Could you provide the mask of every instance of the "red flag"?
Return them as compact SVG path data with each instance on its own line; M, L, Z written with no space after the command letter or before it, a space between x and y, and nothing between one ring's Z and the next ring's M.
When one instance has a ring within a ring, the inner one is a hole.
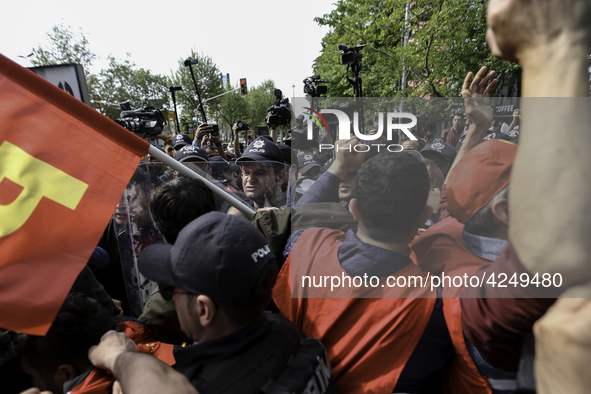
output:
M42 335L46 333L73 283L97 244L120 198L140 159L147 151L149 144L37 75L0 55L0 327L29 334Z

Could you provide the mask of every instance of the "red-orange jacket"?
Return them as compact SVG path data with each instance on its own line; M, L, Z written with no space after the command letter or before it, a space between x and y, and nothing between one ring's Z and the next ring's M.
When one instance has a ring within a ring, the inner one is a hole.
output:
M338 261L338 248L345 238L345 234L337 230L311 228L303 233L280 271L274 291L273 297L282 314L303 330L304 334L320 339L325 346L333 369L336 391L340 393L391 393L396 385L402 371L420 339L433 311L436 300L429 288L388 288L385 277L381 279L377 287L368 289L363 287L343 288L331 292L330 281L328 288L302 287L302 276L319 277L332 276L349 277ZM425 273L412 263L395 273L398 275L426 277Z
M413 241L412 249L416 256L420 267L434 274L444 272L446 276L461 276L465 274L469 276L488 261L474 255L462 243L461 236L464 226L451 216L432 226ZM443 309L445 318L455 351L455 358L447 373L444 384L444 392L457 394L487 394L492 393L488 379L480 374L466 347L462 327L462 320L460 303L459 296L462 288L445 287L443 291Z

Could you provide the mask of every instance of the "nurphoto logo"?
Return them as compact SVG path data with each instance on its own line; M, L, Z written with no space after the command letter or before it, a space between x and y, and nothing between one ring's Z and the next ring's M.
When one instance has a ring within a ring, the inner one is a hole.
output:
M378 123L377 133L371 135L363 134L359 130L359 112L353 112L353 131L360 143L352 148L357 152L366 152L370 150L372 146L376 146L378 153L382 148L391 152L401 152L404 148L398 144L388 144L380 143L380 138L384 132L384 113L380 111L377 115ZM305 108L310 111L307 126L307 140L313 140L313 133L314 121L321 129L328 130L328 126L322 114L332 114L336 116L338 120L339 129L338 140L348 140L350 137L350 127L351 123L349 117L345 112L335 109L322 109L318 112L310 108ZM418 140L409 130L417 124L417 119L415 115L405 112L387 112L385 129L387 141L392 141L393 131L400 130L411 140ZM339 147L332 144L320 144L319 151L334 149L339 150ZM405 123L401 123L403 119L410 119L410 122ZM351 145L345 148L340 148L351 150ZM394 119L398 119L398 123L394 123ZM375 141L377 143L369 143Z

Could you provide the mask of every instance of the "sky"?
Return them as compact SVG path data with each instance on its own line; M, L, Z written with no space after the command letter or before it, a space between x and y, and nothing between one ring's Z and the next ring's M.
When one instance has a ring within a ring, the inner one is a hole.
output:
M178 60L188 58L192 49L211 57L223 73L229 73L232 84L237 85L239 78L246 78L249 88L257 86L266 79L272 79L286 97L303 96L303 79L311 75L313 61L320 54L322 37L328 32L328 28L319 26L312 20L335 9L336 0L271 1L267 0L239 1L234 0L198 1L117 1L29 0L7 2L3 7L4 18L0 26L0 53L25 67L25 59L18 57L28 55L32 48L49 44L46 35L54 26L62 23L76 31L81 28L88 40L90 50L101 58L94 63L91 73L107 67L107 56L111 55L123 60L128 52L138 68L148 69L157 74L170 75L178 66Z

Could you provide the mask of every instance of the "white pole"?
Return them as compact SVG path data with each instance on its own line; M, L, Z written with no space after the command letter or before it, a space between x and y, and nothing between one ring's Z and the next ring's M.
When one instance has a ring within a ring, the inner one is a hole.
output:
M253 209L234 197L230 195L214 185L213 183L190 169L183 164L174 159L154 146L150 145L148 151L152 157L156 158L182 174L193 179L198 179L202 181L211 189L213 193L239 210L243 213L248 216L255 213Z

